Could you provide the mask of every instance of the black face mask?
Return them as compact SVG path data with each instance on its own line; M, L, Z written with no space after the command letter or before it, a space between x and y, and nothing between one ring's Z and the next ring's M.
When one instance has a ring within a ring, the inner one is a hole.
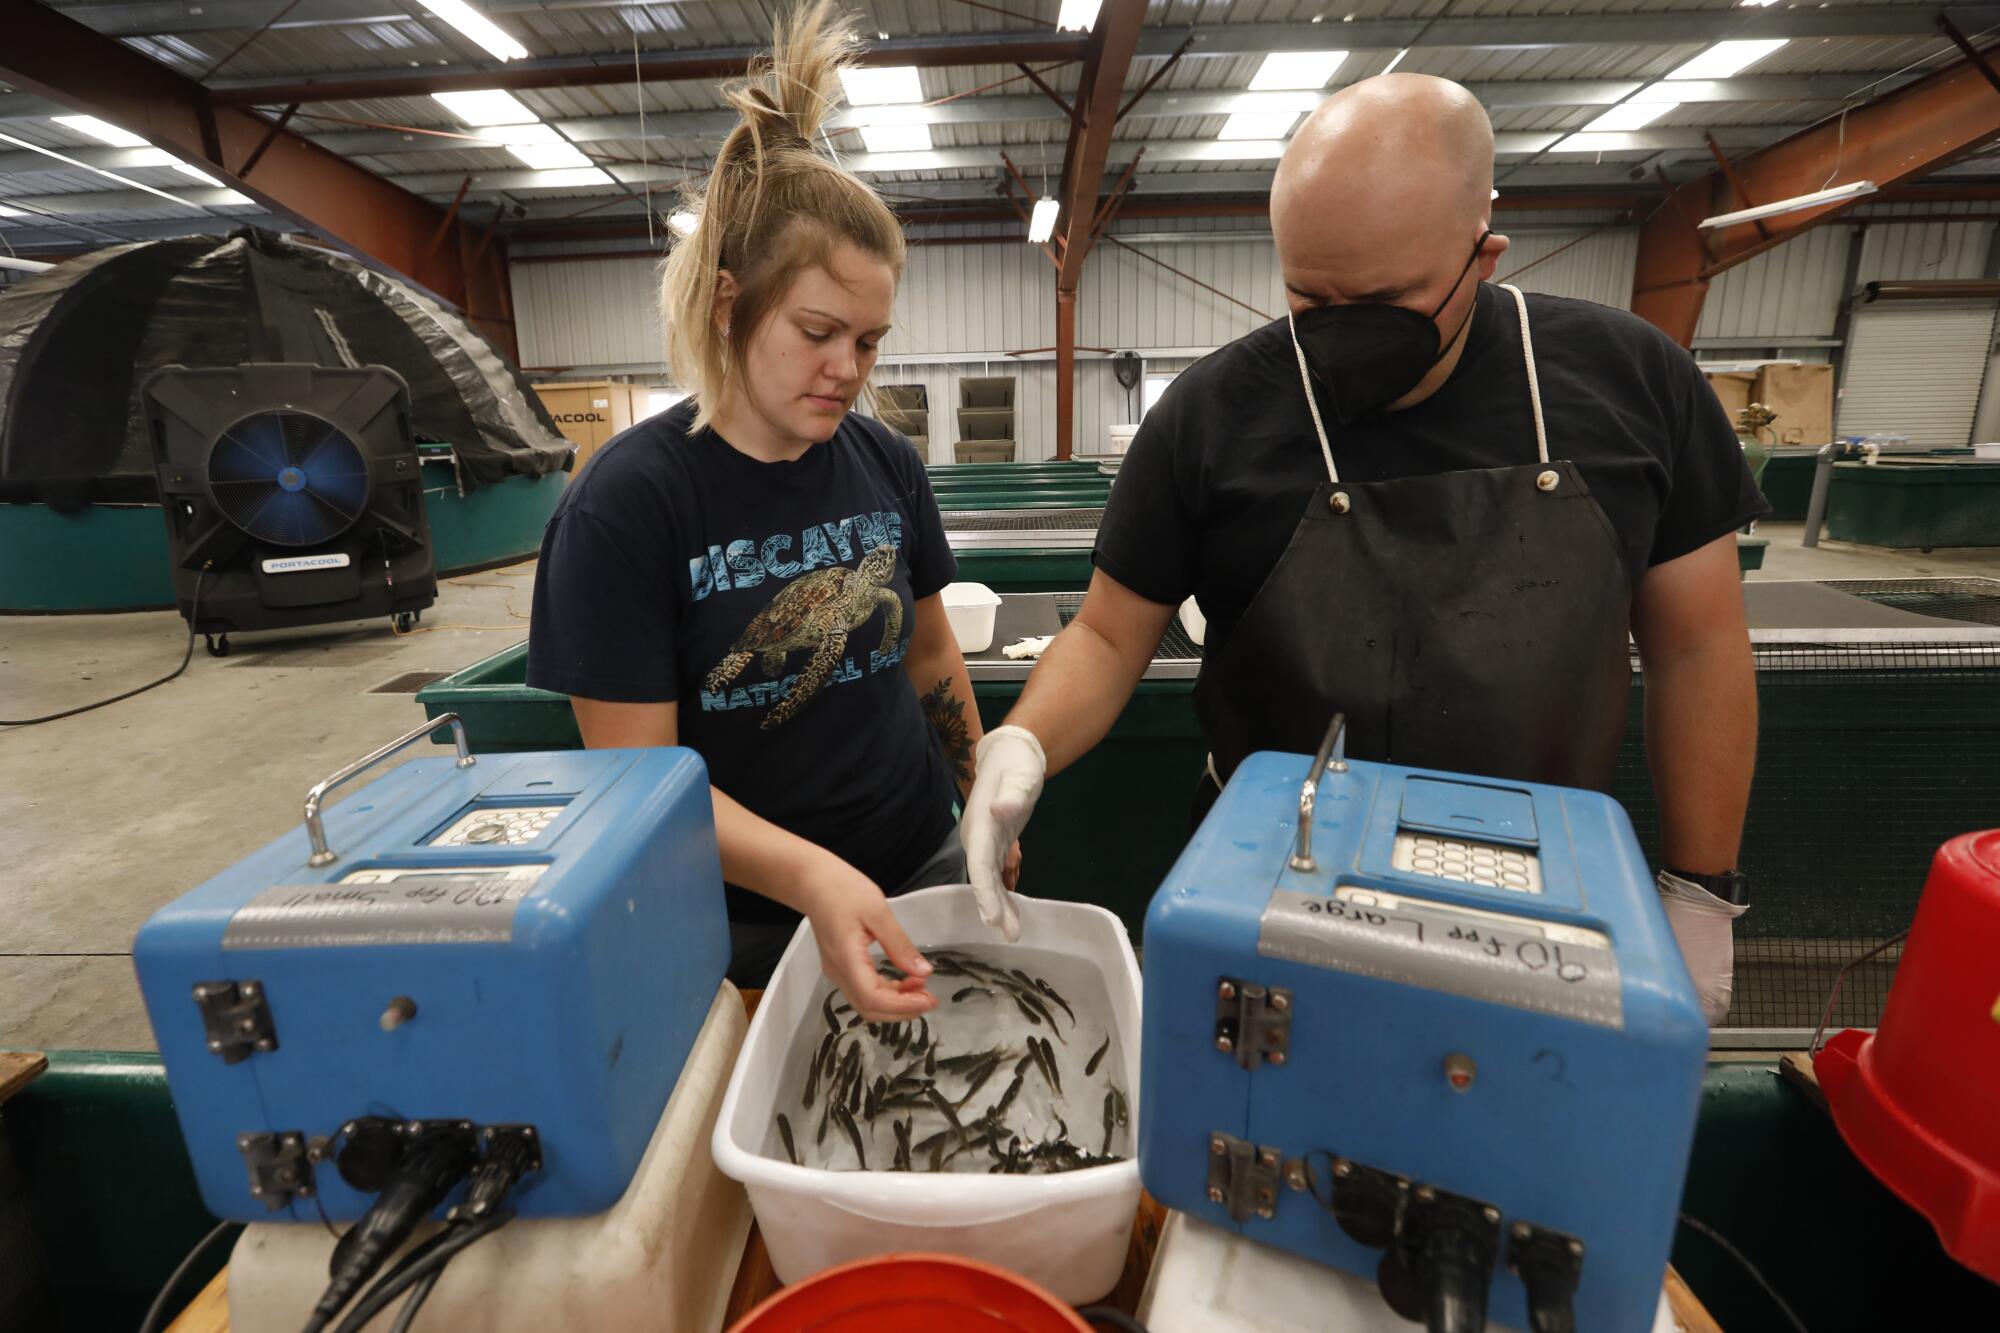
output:
M1492 232L1483 232L1451 290L1429 315L1390 304L1362 303L1316 307L1292 317L1293 334L1313 374L1327 390L1334 417L1345 425L1409 394L1440 360L1465 324L1445 339L1434 320L1450 303Z

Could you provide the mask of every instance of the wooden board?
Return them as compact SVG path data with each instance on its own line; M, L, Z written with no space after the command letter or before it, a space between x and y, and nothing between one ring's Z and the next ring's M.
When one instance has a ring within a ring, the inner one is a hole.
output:
M229 1312L227 1294L227 1280L228 1270L226 1265L167 1329L167 1333L229 1333Z
M47 1069L47 1060L42 1053L25 1051L13 1052L0 1052L0 1104L4 1104L9 1098Z
M1805 1052L1794 1052L1782 1056L1779 1063L1779 1071L1784 1079L1799 1090L1816 1106L1823 1112L1830 1112L1826 1095L1817 1078L1812 1055Z
M1722 1333L1720 1326L1677 1273L1670 1265L1666 1271L1665 1286L1670 1311L1683 1333Z

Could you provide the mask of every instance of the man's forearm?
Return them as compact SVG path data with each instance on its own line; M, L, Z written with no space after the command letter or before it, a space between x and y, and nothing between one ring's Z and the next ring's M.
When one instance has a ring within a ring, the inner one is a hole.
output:
M1680 653L1656 665L1647 662L1644 674L1645 740L1660 817L1662 864L1696 874L1713 874L1735 868L1755 762L1757 706L1754 668L1748 641L1735 641Z
M1133 692L1144 667L1136 674L1108 640L1079 619L1056 636L1029 678L1021 698L1006 720L1007 725L1022 727L1036 736L1048 758L1048 773L1058 772L1085 754L1107 734Z
M976 746L983 733L972 685L963 658L954 645L950 650L931 653L924 660L910 659L906 670L918 695L927 720L937 735L955 786L962 796L968 793L974 776Z

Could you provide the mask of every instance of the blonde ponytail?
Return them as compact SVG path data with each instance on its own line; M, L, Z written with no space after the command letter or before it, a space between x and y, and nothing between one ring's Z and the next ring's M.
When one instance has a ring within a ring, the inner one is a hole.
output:
M699 218L693 230L675 245L664 264L661 306L670 370L696 402L696 428L705 427L739 369L749 340L800 270L827 265L843 242L887 263L900 279L905 257L905 241L898 220L871 187L815 149L813 141L841 97L840 69L851 62L860 45L849 19L836 15L832 0L817 0L776 23L771 53L753 64L746 79L725 94L742 119L724 142L706 182L685 192L685 208ZM738 291L726 332L717 325L716 281L725 269L735 278Z

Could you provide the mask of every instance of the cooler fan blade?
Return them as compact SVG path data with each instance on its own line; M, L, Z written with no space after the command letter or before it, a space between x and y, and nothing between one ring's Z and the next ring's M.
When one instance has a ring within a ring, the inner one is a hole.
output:
M333 539L352 526L365 508L368 491L368 466L356 443L331 423L310 414L292 411L258 413L231 426L212 445L208 466L209 491L223 514L252 538L277 546L309 546Z

